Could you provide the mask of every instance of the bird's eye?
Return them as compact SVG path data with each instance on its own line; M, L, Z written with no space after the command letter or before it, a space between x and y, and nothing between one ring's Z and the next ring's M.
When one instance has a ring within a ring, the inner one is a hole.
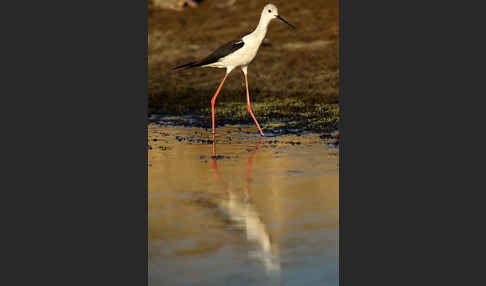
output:
M268 10L269 13L273 12L271 11L273 10Z

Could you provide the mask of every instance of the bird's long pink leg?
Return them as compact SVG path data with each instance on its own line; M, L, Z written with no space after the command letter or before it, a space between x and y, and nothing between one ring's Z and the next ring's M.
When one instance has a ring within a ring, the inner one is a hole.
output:
M255 122L261 135L261 136L265 136L264 135L257 120L256 119L253 113L250 105L250 101L248 85L247 75L248 74L244 73L245 79L246 88L247 104L248 110Z
M213 132L212 137L212 156L216 156L215 143L215 135Z
M226 73L226 74L220 84L216 92L212 98L211 102L212 112L212 134L216 133L215 132L215 108L214 110L215 103L217 96L219 93L223 85L223 84L229 73Z

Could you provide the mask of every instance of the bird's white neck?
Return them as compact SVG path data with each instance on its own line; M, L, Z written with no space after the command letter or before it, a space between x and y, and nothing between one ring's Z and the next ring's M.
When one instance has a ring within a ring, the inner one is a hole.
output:
M259 22L258 26L256 28L250 35L261 42L265 38L268 27L269 24L272 19L272 18L267 17L264 15L262 15Z

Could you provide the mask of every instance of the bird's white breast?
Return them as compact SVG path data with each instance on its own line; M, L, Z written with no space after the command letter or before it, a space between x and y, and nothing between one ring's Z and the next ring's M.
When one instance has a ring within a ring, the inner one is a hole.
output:
M245 66L249 64L253 60L256 55L258 50L261 43L261 40L256 39L248 35L243 38L244 46L233 53L221 59L220 62L227 66L231 66L235 67L240 66Z

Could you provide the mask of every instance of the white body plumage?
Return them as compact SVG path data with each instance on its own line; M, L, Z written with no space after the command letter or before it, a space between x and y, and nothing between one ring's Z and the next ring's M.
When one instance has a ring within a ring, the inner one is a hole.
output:
M272 4L268 4L263 9L258 26L256 28L253 32L243 37L244 46L232 53L222 58L217 62L203 66L204 67L226 68L227 69L226 73L230 73L235 67L241 67L244 73L246 74L248 64L254 59L262 42L266 35L269 23L278 16L278 10L276 6Z

